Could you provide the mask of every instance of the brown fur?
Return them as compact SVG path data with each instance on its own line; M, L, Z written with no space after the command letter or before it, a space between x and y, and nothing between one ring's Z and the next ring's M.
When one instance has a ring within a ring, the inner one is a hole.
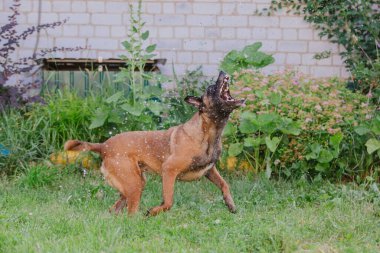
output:
M229 114L232 110L241 105L243 101L238 101L234 103L226 103L224 110L220 110L221 102L219 97L220 81L226 76L221 72L216 85L210 87L202 98L187 97L187 102L198 107L199 111L187 122L164 131L139 131L122 133L112 137L103 143L91 143L74 140L66 141L65 150L78 150L99 152L103 161L101 170L110 185L119 190L121 197L110 210L118 213L127 205L128 214L133 214L138 211L140 200L145 183L144 172L148 171L161 175L163 184L163 201L161 205L154 207L148 211L148 215L155 215L172 207L173 201L174 186L176 179L187 181L197 180L204 175L222 191L225 203L232 213L236 210L228 185L215 168L215 164L221 153L221 135Z

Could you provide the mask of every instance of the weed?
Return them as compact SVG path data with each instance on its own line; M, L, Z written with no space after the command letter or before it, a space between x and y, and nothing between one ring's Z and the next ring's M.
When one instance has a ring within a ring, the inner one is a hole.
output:
M59 175L58 171L56 168L40 165L36 165L27 169L23 175L19 178L19 183L21 187L32 188L36 188L41 187L50 186L58 179Z

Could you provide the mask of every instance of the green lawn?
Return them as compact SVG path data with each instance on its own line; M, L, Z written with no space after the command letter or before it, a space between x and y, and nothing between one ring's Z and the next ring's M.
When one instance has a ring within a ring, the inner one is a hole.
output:
M373 189L366 190L350 185L332 185L326 182L310 185L304 182L275 182L262 179L249 179L242 176L228 177L238 210L237 214L230 214L222 202L222 197L217 188L205 179L189 183L180 182L176 184L175 203L171 211L152 218L146 218L143 214L147 209L161 202L161 184L158 177L150 176L142 199L140 214L132 218L123 215L115 216L108 213L108 209L118 197L118 194L104 183L99 173L90 173L84 178L78 173L61 173L33 170L28 174L10 181L0 180L0 252L296 252L380 252L380 196Z

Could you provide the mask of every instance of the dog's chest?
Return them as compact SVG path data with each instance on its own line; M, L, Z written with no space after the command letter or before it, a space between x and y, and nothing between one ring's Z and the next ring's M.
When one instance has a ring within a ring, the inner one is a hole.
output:
M182 180L183 181L191 181L199 179L207 173L214 165L214 163L211 163L202 168L193 169L183 173L179 175L178 179Z
M205 175L215 164L220 154L221 150L216 144L214 148L208 149L208 153L207 151L204 155L199 156L195 156L192 163L186 171L182 173L179 177L180 180L187 181L197 180L198 179Z
M200 168L206 167L210 164L215 164L217 161L221 153L221 144L218 140L211 144L210 144L206 147L201 155L194 156L192 160L192 163L190 167L191 170L196 170Z

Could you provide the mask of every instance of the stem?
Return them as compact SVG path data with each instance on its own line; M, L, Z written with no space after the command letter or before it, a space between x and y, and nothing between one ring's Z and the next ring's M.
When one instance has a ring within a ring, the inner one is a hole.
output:
M250 156L255 162L255 158L246 151L243 150L243 153L246 158L247 162L249 163L251 167L254 167L250 160L248 156ZM255 167L254 169L256 169Z

